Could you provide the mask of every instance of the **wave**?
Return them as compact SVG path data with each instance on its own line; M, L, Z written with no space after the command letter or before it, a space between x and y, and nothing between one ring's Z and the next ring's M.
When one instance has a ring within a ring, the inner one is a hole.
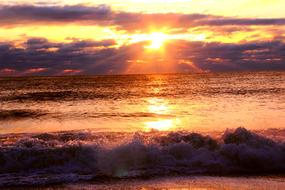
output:
M121 118L150 118L148 117L155 118L169 118L173 116L174 115L168 114L160 114L144 112L127 113L117 112L111 113L103 112L97 113L99 112L87 112L67 113L55 112L51 112L47 110L17 109L13 109L15 110L0 110L0 121L12 121L16 120L35 119L41 119L44 117L48 119L50 118L55 119L61 119L61 120L65 119L83 118L81 119L94 118L112 118L116 117Z
M47 114L37 110L28 110L16 109L14 110L0 110L0 121L14 120L27 119L32 119L41 117Z
M80 91L66 90L64 91L49 91L31 92L21 93L14 95L0 96L0 100L3 101L30 102L34 102L34 101L38 102L49 101L71 101L82 100L107 99L116 100L124 97L125 99L125 94L117 93L116 94L104 92L92 91Z
M74 132L42 134L31 136L0 136L0 186L23 185L36 185L72 182L80 180L92 180L110 178L130 178L175 175L250 175L273 174L285 174L285 146L284 142L277 142L249 131L244 128L239 128L234 131L226 131L220 139L214 139L209 136L202 135L197 133L177 132L168 134L157 132L128 134L120 133L109 133L103 134L88 132Z

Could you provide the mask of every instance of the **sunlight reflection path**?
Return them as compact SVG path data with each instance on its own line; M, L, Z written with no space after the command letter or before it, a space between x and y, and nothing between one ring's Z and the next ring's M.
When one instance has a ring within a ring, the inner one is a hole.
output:
M144 122L145 130L146 131L156 130L161 131L165 131L174 130L180 123L181 122L179 118L166 118L162 116L152 121L148 121ZM151 98L148 100L149 104L147 108L150 113L153 113L159 115L172 115L174 110L174 107L169 105L167 101L165 99L157 98Z

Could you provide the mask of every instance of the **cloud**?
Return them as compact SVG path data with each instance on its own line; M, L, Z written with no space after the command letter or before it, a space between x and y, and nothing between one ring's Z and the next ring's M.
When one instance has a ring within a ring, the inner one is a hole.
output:
M71 6L44 6L22 5L15 5L11 6L0 6L0 22L3 27L8 26L22 24L43 24L59 24L57 23L66 24L91 25L110 26L114 26L122 30L144 30L150 28L150 27L155 28L167 27L172 28L187 28L197 26L249 26L256 25L254 26L275 25L285 25L285 18L235 18L201 14L191 14L169 13L135 13L114 11L108 5L92 6L75 5Z
M67 23L78 22L78 21L82 22L86 21L93 22L93 21L98 22L103 21L103 22L107 21L111 18L112 14L111 8L105 5L101 5L96 7L79 6L44 6L22 5L16 5L12 6L0 6L0 22L3 24L31 24L40 23L44 24L45 23L57 23L62 22Z
M178 40L169 41L165 46L165 54L146 53L144 47L147 42L143 42L117 47L114 46L115 42L111 40L96 41L86 40L85 41L75 40L69 43L52 43L45 39L39 38L28 39L25 43L24 48L19 48L10 43L4 43L0 44L0 76L21 75L53 75L86 74L117 74L130 72L134 73L157 72L191 72L220 71L254 71L285 70L285 44L279 40L268 42L255 42L239 44L221 43L209 43Z
M221 17L219 18L213 18L215 19L210 18L209 20L206 20L199 23L201 25L219 26L234 25L240 26L241 25L245 26L246 25L285 25L285 19L283 18L272 19L270 18L254 18L256 19L248 18L231 18Z
M32 74L50 75L63 74L78 72L78 70L82 70L86 73L92 74L107 73L108 69L112 69L116 65L110 65L116 61L111 59L116 55L116 49L111 47L116 44L113 40L93 41L79 41L77 40L70 43L53 43L41 38L32 38L34 39L29 39L24 43L25 48L18 48L13 46L13 44L5 43L0 46L0 66L1 74L6 73L10 74L13 70L14 75L21 74L25 75ZM106 64L101 66L100 63L103 59L110 62L107 68ZM92 67L92 73L88 72L88 67ZM120 68L116 67L116 71L120 72Z
M188 60L194 63L198 67L202 70L207 71L256 71L279 70L285 70L285 45L282 41L260 42L255 42L239 44L227 43L214 43L192 42L187 42L183 42L177 43L171 45L172 52L177 55L176 59Z

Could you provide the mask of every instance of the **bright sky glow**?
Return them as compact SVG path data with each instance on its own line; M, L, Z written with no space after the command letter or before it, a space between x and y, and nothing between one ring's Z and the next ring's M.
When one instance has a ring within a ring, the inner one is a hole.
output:
M238 52L221 55L216 53L216 45L212 45L209 50L205 49L206 45L216 44L236 46L248 43L257 44L268 42L285 43L285 4L283 0L241 0L237 1L221 0L131 0L106 0L102 1L96 0L39 0L35 1L21 0L0 0L0 43L4 44L8 43L8 49L19 48L23 51L30 45L32 50L52 53L58 58L58 62L62 62L62 57L55 54L64 52L81 54L90 53L83 59L88 60L88 67L83 69L73 65L75 59L66 61L64 68L60 68L56 73L81 73L98 67L90 66L96 63L100 66L99 73L111 73L169 72L176 71L178 66L183 72L202 71L208 72L222 65L228 65L227 69L237 69L227 63L230 61L239 59L253 63L258 63L265 60L270 61L263 69L268 65L281 64L283 59L281 53L271 54L266 53L266 59L260 55L251 55L245 58L244 51L236 48ZM14 59L11 67L7 65L0 67L0 74L15 74L19 68L10 68L25 60L21 56L17 57L11 54ZM26 70L41 73L49 71L46 65L36 66L35 58L33 67ZM111 59L106 62L123 62L127 65L117 66L121 64L108 65L112 68L107 69L104 64L106 57ZM202 68L197 66L197 62L201 63L210 62L218 65ZM200 43L204 43L198 50L194 50ZM100 55L95 55L100 50L106 50ZM240 56L228 58L229 55L237 55L239 52ZM211 57L207 57L209 52L215 52ZM280 69L282 66L274 66L274 69ZM19 74L24 73L31 73L22 70ZM111 52L117 55L110 56ZM31 52L25 52L28 56ZM204 55L198 55L201 51ZM31 38L31 43L27 44ZM67 47L72 48L67 51ZM6 53L3 57L7 57Z

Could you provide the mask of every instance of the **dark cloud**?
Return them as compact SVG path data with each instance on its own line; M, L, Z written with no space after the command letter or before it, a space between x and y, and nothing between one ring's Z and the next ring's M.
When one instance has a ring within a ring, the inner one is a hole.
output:
M109 7L105 5L101 5L96 7L78 6L43 6L21 5L17 5L13 6L4 6L0 7L0 22L7 25L12 24L19 24L52 23L64 22L65 23L79 22L79 21L83 23L87 21L96 23L97 22L102 24L101 21L105 22L111 19L113 13Z
M254 19L248 18L232 18L220 17L222 18L212 19L206 20L201 22L200 25L207 25L216 26L235 25L285 25L285 18L273 19L261 18L263 19L258 18Z
M144 53L144 46L146 42L123 46L116 48L112 45L116 44L111 40L99 41L81 41L77 40L69 43L52 43L44 39L36 38L27 40L25 44L25 48L19 48L15 47L11 44L5 43L0 44L0 75L53 75L76 74L114 74L125 73L138 59L142 67L150 65L154 68L158 68L158 70L150 70L154 72L189 72L194 71L198 72L203 71L257 71L280 70L285 70L285 45L282 41L261 42L238 44L212 43L194 42L179 40L171 41L165 45L165 50L166 54ZM165 65L171 65L171 70L167 70ZM142 69L136 72L144 72Z
M233 26L237 25L238 26L242 25L246 26L257 25L285 25L285 18L268 19L258 18L254 19L250 18L233 18L209 15L197 14L164 13L155 13L151 14L122 12L113 11L108 5L102 5L94 7L82 6L83 5L65 6L43 6L21 5L15 5L13 6L4 6L0 7L0 23L5 26L20 24L49 24L58 23L67 24L74 23L84 25L104 25L114 26L124 30L145 30L150 27L155 28L167 27L172 28L184 28L196 26Z
M172 51L176 57L177 60L181 59L186 60L193 62L196 66L202 70L207 71L255 71L278 70L285 70L285 50L284 52L285 45L282 41L260 42L256 42L239 44L221 43L214 43L192 42L181 41L180 43L176 42L177 43L171 45L171 49L167 51Z
M111 47L116 44L113 40L95 41L76 41L69 43L51 43L45 39L37 38L33 39L29 39L25 44L25 48L17 48L10 44L4 44L0 45L0 67L0 74L10 73L17 74L38 74L53 75L60 74L63 72L69 74L74 72L79 73L80 70L86 74L94 74L107 73L113 69L117 72L122 72L124 65L116 65L116 60L111 59L117 55L118 49ZM101 64L102 60L107 60L106 64ZM92 66L92 70L88 69Z

